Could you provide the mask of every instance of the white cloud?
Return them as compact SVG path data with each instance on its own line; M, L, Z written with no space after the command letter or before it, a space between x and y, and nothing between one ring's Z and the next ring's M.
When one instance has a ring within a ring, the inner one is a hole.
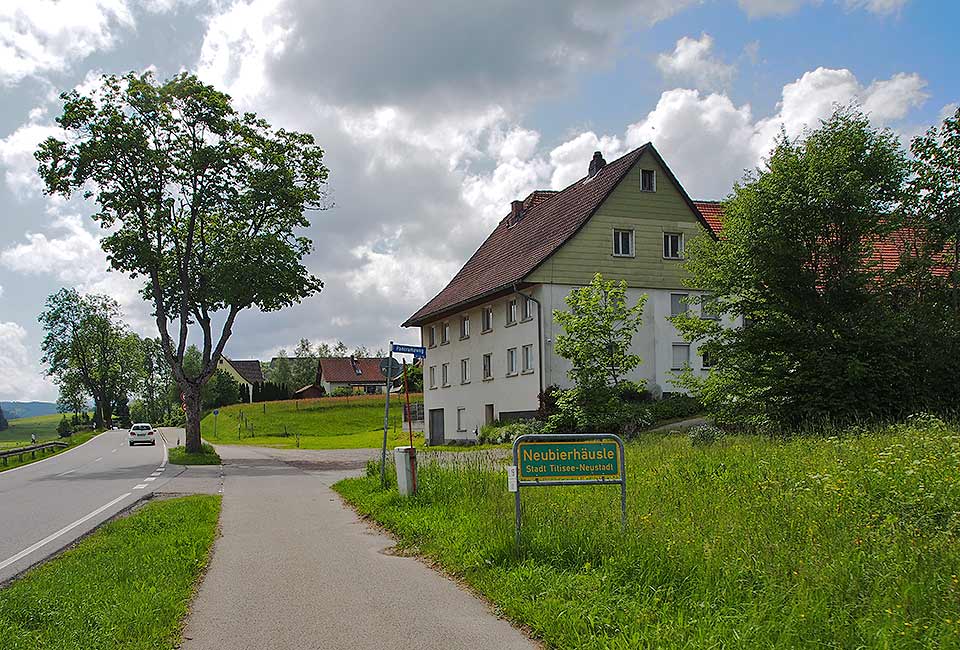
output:
M11 400L54 399L57 393L56 388L44 375L35 360L39 356L37 352L29 349L27 345L27 330L17 323L0 321L0 399Z
M50 228L51 234L39 232L28 232L25 236L26 241L0 251L0 264L12 271L29 275L48 275L85 293L95 293L109 295L118 301L123 309L126 320L136 330L143 333L151 333L153 329L144 304L138 293L140 284L121 274L109 272L105 253L100 246L99 237L85 227L83 219L78 214L55 215Z
M658 56L657 66L668 79L675 79L685 83L689 83L701 90L719 90L729 87L736 74L735 66L725 63L713 55L713 38L704 32L699 40L689 37L683 37L678 40L673 53L663 53Z
M11 85L29 76L50 71L63 71L71 64L95 51L114 47L117 29L132 28L135 21L125 0L70 0L66 3L52 0L5 0L0 5L0 84Z
M39 121L45 114L32 110L29 122L22 125L6 137L0 140L0 166L5 168L4 179L11 191L21 199L41 193L44 183L37 172L37 162L34 153L41 142L50 136L63 137L62 130L48 123L44 124Z
M739 5L751 18L771 16L780 16L792 13L805 4L818 5L822 4L822 0L739 0ZM840 3L849 11L861 9L880 16L896 14L911 0L835 0Z

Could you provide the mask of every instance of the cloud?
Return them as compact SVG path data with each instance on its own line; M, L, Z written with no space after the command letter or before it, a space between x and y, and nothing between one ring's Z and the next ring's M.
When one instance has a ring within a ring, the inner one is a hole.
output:
M728 88L736 74L735 66L725 63L713 55L713 38L704 32L699 40L687 36L678 40L673 53L661 53L657 59L657 65L666 78L688 83L701 90L720 90Z
M31 196L40 194L44 183L37 172L37 162L33 155L41 142L50 136L63 137L62 130L50 124L39 123L39 119L43 116L42 112L33 112L29 122L22 125L6 137L0 140L0 166L5 168L4 177L6 184L15 195L22 200Z
M26 344L28 331L16 322L0 321L0 399L11 400L54 399L57 393L56 389L36 363L35 359L39 356L37 351L30 350Z
M67 3L50 0L5 0L0 5L0 84L10 86L29 76L50 71L63 71L73 63L95 51L112 48L116 41L116 30L133 28L134 20L126 1L120 0L71 0Z
M137 332L152 334L153 330L146 306L139 295L140 284L123 275L109 271L105 253L100 246L99 237L85 227L84 221L78 214L54 214L49 233L29 232L25 234L25 241L0 251L0 264L12 271L28 275L49 275L66 284L75 287L83 293L95 293L109 295L118 301L123 309L126 320Z
M794 12L807 3L816 6L822 4L822 0L739 0L739 5L751 18L786 15ZM862 9L879 16L897 14L911 0L836 0L837 4L842 4L846 10L850 11Z

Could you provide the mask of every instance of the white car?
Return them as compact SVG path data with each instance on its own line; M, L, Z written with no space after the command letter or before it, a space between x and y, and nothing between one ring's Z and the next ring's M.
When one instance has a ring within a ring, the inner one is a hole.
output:
M141 443L156 445L156 438L157 432L149 423L139 423L133 425L129 431L129 436L128 438L130 446Z

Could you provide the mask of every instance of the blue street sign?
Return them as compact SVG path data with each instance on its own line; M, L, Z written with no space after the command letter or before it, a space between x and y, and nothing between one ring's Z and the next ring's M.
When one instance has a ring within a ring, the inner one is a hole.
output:
M213 413L215 416L218 415L219 411L218 409L214 409Z
M415 358L426 358L426 348L422 346L416 346L397 344L393 344L392 348L392 352L399 353L413 354Z

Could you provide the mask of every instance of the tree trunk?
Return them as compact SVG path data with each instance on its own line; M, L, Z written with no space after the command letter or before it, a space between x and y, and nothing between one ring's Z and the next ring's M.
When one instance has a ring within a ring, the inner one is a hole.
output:
M200 423L201 410L200 387L189 386L183 389L183 395L186 408L186 418L185 451L188 453L200 453L202 450L201 444Z

